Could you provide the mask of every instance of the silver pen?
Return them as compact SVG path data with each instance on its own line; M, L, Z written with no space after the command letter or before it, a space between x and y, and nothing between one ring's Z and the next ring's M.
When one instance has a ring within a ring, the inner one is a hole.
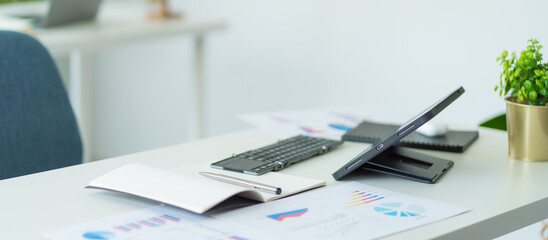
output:
M244 187L252 188L253 189L270 193L273 193L277 195L281 194L282 190L281 188L264 184L251 181L237 178L220 174L213 173L207 172L199 172L201 175L220 181L233 184Z

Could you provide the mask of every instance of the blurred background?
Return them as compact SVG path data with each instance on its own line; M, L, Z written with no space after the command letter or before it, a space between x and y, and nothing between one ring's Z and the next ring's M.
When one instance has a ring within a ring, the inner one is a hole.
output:
M403 122L461 85L467 92L437 117L439 121L455 126L474 128L482 121L505 111L505 104L495 91L501 69L495 59L505 50L518 52L525 48L529 39L536 38L544 45L548 40L545 17L548 1L534 0L470 0L448 1L422 0L276 0L170 0L170 9L182 14L182 22L218 21L223 23L224 28L204 33L203 42L197 43L192 34L172 34L170 27L164 27L165 35L86 49L84 61L85 71L80 71L83 81L82 86L70 86L69 81L73 76L74 52L53 55L69 90L79 88L88 101L89 114L78 118L86 123L85 135L87 160L98 160L252 128L253 126L239 119L239 114L288 110L301 110L322 108L357 107L373 111L379 107L408 117L393 122ZM147 18L148 13L157 9L158 0L103 0L97 19L99 25L108 23L99 21L106 16L137 16L137 23L158 22ZM0 15L34 15L47 9L47 0L0 0ZM20 30L40 37L56 31L57 27L40 30L0 17L0 28ZM197 44L203 46L203 86L200 93L195 91ZM196 93L203 101L202 135L191 134L196 106ZM540 223L500 238L507 239L537 238ZM79 32L79 25L59 26L69 32ZM99 26L96 30L98 34L104 26Z
M520 51L526 47L528 38L537 38L543 44L548 38L548 33L544 25L548 2L532 0L518 1L504 1L462 0L458 1L396 0L381 1L361 0L291 0L266 1L260 0L170 0L169 4L172 10L182 13L184 20L216 19L226 23L226 28L207 34L204 44L204 137L219 135L254 127L238 119L237 115L245 113L353 106L379 106L411 117L461 85L467 92L437 118L451 125L477 126L480 122L506 110L504 102L493 89L498 82L501 69L495 59L503 50ZM89 85L86 89L92 98L91 133L92 159L102 159L188 141L188 116L193 108L191 84L194 44L191 36L183 34L120 44L95 49L89 53ZM146 22L146 11L151 5L151 0L104 0L98 18L113 3L126 4L143 10L142 15ZM69 56L55 57L64 78L69 79ZM0 4L0 9L12 7L17 4Z

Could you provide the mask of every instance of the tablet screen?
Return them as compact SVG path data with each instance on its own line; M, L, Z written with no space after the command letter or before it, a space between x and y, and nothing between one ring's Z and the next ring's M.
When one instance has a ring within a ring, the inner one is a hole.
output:
M461 87L456 90L444 98L443 98L416 116L412 118L396 131L389 134L380 141L371 145L371 146L350 161L334 173L332 174L336 181L340 179L361 166L390 147L395 145L400 140L427 122L448 106L450 104L464 93L463 87Z

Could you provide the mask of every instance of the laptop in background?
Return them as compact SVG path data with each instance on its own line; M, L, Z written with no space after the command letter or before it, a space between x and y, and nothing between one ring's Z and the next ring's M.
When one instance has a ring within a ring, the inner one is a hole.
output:
M49 0L49 8L46 15L42 17L37 17L33 19L33 23L39 27L51 27L69 23L79 22L80 21L91 20L95 18L98 12L101 0Z

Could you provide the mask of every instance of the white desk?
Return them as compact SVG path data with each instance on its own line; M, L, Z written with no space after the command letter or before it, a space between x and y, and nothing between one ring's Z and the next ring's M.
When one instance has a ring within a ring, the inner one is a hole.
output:
M204 85L204 61L205 35L209 32L222 29L227 25L222 21L180 19L161 21L146 20L145 3L139 4L123 4L105 1L95 22L79 23L51 28L36 30L38 39L46 46L53 56L70 56L70 76L68 89L72 104L80 124L81 132L83 136L86 160L89 156L90 144L89 138L92 131L89 120L92 115L91 111L90 86L92 73L90 69L88 55L97 50L104 47L136 41L188 34L194 36L193 43L194 50L193 55L193 78L191 83L193 96L189 102L194 103L193 112L189 115L188 135L190 139L197 139L203 137L204 131L204 100L205 96Z
M456 165L436 184L427 184L385 175L367 172L347 176L343 181L357 181L374 186L431 199L437 200L470 208L470 212L388 237L388 239L427 239L439 237L446 239L485 239L495 237L544 219L548 216L548 188L546 184L548 169L548 163L530 163L507 159L506 133L487 129L480 129L480 137L464 154L423 151L454 160ZM17 178L0 181L0 211L3 215L0 219L3 239L43 239L41 232L112 215L157 204L156 202L121 194L98 190L84 189L88 182L110 170L128 163L137 162L167 169L208 161L218 160L229 155L265 145L274 142L276 138L257 129L232 134L120 157ZM364 149L366 144L345 142L339 149L325 155L292 166L282 171L286 173L325 179L328 183L328 187L340 183L331 178L331 173Z

